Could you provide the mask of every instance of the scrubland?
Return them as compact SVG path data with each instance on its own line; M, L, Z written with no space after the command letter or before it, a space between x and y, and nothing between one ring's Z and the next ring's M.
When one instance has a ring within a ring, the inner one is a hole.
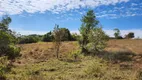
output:
M59 59L56 59L56 54L55 56L53 44L52 42L46 42L48 43L42 42L35 43L29 44L23 44L17 45L21 48L21 52L22 56L17 59L13 62L13 66L10 72L6 74L7 79L12 80L142 80L142 40L130 40L126 39L118 40L113 39L115 40L109 40L107 46L104 51L100 52L100 53L90 56L83 56L85 55L79 53L80 50L78 42L62 42L62 46L60 47L60 51L59 55L60 55Z

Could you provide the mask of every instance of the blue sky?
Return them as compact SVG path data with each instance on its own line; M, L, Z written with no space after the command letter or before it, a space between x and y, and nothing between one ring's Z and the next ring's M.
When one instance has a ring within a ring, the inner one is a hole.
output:
M10 28L13 30L22 34L43 34L51 30L53 30L55 24L59 24L61 26L59 27L64 27L68 28L72 32L77 32L78 34L78 30L81 24L80 18L89 10L87 9L93 9L104 30L108 35L113 36L113 29L118 27L121 31L121 35L123 36L129 32L134 32L137 38L138 37L142 37L142 0L0 0L0 16L2 16L6 14L10 15L12 19L12 23L10 24Z

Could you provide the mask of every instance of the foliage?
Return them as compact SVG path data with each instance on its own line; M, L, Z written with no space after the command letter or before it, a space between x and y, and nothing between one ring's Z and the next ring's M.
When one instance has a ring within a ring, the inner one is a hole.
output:
M134 38L135 36L133 32L128 33L125 37L126 38L130 39L128 38Z
M76 51L71 52L71 57L73 57L75 61L78 59L81 54L80 55L81 51L80 50L76 50Z
M94 51L96 52L100 51L105 48L106 42L108 38L103 31L101 27L100 29L98 26L99 21L96 20L96 17L93 11L94 10L89 10L85 16L83 17L82 22L83 22L81 27L80 30L81 37L79 42L81 46L82 50L83 53L94 52Z
M9 66L8 68L9 62L7 59L7 57L3 56L5 57L0 57L0 79L6 80L5 79L5 73L9 71Z
M120 30L117 28L115 28L114 31L115 32L114 35L117 40L120 36Z
M89 63L87 69L84 70L84 71L88 76L92 77L92 76L96 77L100 77L104 76L107 70L107 65L103 62L104 63L100 63L104 60L100 60L100 62L98 59L98 61L94 59L93 61Z
M87 50L88 48L89 52L93 52L92 53L94 52L97 53L101 51L106 47L106 43L108 39L108 37L102 29L103 28L98 28L100 27L96 28L90 31L89 38L88 36L89 43L87 45Z
M71 37L72 39L71 34L69 30L70 29L64 28L60 28L61 32L64 32L62 41L71 41Z
M11 18L7 16L5 17L3 17L2 21L0 23L0 56L8 56L8 59L13 59L17 57L18 55L19 57L20 49L15 46L16 37L14 36L12 31L9 29L8 28L9 23L11 22Z
M62 31L59 27L59 25L55 25L55 27L53 31L54 43L55 52L58 59L59 55L59 52L62 40L63 40L64 33L63 30Z
M40 41L40 40L42 36L34 35L30 35L26 36L20 37L19 42L19 44L31 43L35 43L39 41Z
M89 42L88 38L90 31L96 27L98 25L99 21L95 19L97 18L96 17L93 10L89 10L85 16L83 16L81 22L82 20L82 25L80 29L81 38L80 38L79 42L81 46L82 51L83 53L87 53L88 52L86 48L86 46Z
M78 41L80 37L81 36L76 33L74 33L70 35L72 36L71 39L72 37L71 41Z
M43 36L42 41L46 42L50 42L53 41L53 36L51 31L49 32L44 35Z

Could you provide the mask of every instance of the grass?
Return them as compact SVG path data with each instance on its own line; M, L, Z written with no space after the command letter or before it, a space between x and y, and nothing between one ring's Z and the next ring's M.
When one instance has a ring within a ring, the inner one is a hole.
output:
M42 42L31 44L18 45L22 48L21 52L22 56L16 60L13 64L14 66L9 73L4 74L8 80L141 80L142 75L141 74L142 64L141 66L142 60L142 55L141 51L139 47L141 46L142 48L142 43L141 45L142 40L110 40L107 47L104 52L100 53L95 56L84 56L81 54L79 54L79 46L77 42L63 42L59 53L60 57L61 58L57 59L54 53L53 43L44 43Z

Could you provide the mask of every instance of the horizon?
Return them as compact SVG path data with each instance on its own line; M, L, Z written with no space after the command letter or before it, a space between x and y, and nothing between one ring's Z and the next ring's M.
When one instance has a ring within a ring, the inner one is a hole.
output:
M114 33L113 29L116 28L120 29L122 37L123 36L130 32L134 32L135 34L135 38L139 37L142 38L142 22L141 24L142 18L142 1L140 0L111 0L107 1L101 0L88 0L90 1L84 0L65 0L67 1L61 0L49 0L51 1L45 0L38 0L40 1L32 0L8 0L10 1L4 0L2 1L0 0L1 5L0 6L0 17L1 17L6 14L10 16L12 18L12 22L9 27L13 30L23 35L34 34L44 34L48 32L53 30L55 24L57 24L61 26L59 27L64 27L69 29L72 33L79 33L78 29L81 25L81 21L80 20L83 15L90 9L94 10L95 13L97 18L102 26L104 31L110 36L113 37L113 33Z

